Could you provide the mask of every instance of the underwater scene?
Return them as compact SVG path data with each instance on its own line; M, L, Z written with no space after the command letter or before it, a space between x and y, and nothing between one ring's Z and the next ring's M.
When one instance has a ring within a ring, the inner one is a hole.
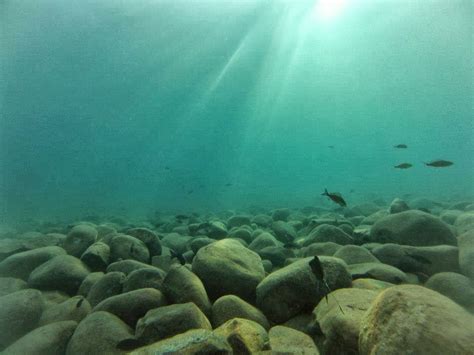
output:
M464 0L0 0L0 355L189 354L397 354L474 354L474 80L473 1Z

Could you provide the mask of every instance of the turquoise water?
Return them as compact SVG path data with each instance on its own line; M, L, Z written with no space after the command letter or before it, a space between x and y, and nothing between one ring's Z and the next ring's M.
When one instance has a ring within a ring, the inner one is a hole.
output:
M216 210L256 205L272 207L320 204L332 206L321 194L325 188L342 193L349 205L378 197L390 199L405 194L441 199L473 199L474 154L473 123L472 1L398 1L338 0L329 8L322 1L207 1L201 0L155 1L114 1L4 0L0 2L1 45L0 202L2 218L47 217L69 217L89 213L116 213L141 214L156 210L171 211ZM455 163L449 168L428 168L421 161L446 159ZM401 171L392 166L406 162L415 166ZM399 143L408 144L408 149L392 148Z

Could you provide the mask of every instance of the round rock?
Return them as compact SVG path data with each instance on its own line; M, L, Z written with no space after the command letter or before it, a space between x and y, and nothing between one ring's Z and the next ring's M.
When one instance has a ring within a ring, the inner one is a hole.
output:
M87 248L95 242L98 234L96 229L89 225L81 224L73 227L68 234L63 244L63 248L67 251L67 253L78 258L85 252Z
M256 285L264 278L265 274L260 257L254 252L246 248L236 240L230 239L223 239L200 249L193 260L192 270L202 281L210 298L214 300L226 294L235 294L245 300L250 301L254 300Z
M56 290L63 291L71 295L75 295L82 282L90 272L86 265L82 261L75 257L70 255L60 255L53 258L36 268L29 276L28 283L30 287L45 290Z
M411 210L386 216L374 224L370 232L370 237L374 242L385 243L394 243L403 245L424 246L438 245L442 244L451 245L456 245L456 239L450 227L440 219L430 214L421 211Z
M183 303L192 302L198 306L205 315L210 315L211 305L205 288L198 276L197 276L186 267L179 265L172 265L163 282L163 290L166 297L172 303Z
M470 354L474 348L474 317L460 306L443 295L424 287L412 285L402 285L389 288L379 294L361 320L358 349L361 355L365 355L377 353L384 354L397 354L401 352L413 354Z

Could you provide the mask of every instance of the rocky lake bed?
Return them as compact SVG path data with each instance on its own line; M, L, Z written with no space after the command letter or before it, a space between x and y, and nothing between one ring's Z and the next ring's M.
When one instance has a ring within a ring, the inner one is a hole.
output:
M369 202L334 210L320 207L261 209L202 214L171 215L160 214L141 220L120 217L88 216L73 222L28 222L14 227L0 226L0 353L5 354L256 354L474 354L474 202L439 202L421 198L406 200L396 198L391 203ZM317 258L323 277L316 275L311 262Z

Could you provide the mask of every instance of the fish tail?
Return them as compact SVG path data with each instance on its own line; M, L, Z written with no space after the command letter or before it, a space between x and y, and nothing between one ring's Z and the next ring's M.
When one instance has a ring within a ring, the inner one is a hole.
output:
M320 195L328 195L328 192L327 188L325 188L323 193Z
M323 280L325 286L326 286L328 292L325 296L327 304L328 302L328 295L331 291L331 288L330 290L329 286L325 280ZM340 304L337 300L337 299L334 294L333 297L340 310L342 314L345 314Z

